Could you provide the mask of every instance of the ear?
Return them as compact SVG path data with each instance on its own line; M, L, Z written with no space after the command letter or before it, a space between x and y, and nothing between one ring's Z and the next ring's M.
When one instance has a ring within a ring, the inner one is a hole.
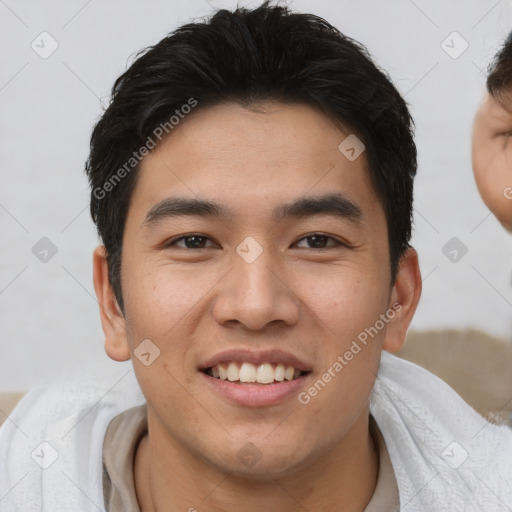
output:
M386 329L386 333L383 345L383 349L393 352L397 351L403 346L408 328L415 312L421 295L422 283L417 253L413 248L409 248L401 259L395 283L392 290L389 307L390 309L395 311L395 315L389 322Z
M125 361L130 359L130 354L129 345L127 340L125 320L123 315L119 307L110 283L108 275L108 267L105 247L102 245L96 248L93 254L93 278L94 286L100 309L101 322L105 337L105 351L110 358L116 361Z

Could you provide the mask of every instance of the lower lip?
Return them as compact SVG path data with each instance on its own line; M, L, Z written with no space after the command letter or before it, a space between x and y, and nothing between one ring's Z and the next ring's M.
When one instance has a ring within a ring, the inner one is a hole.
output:
M262 385L246 384L241 384L215 378L211 377L200 371L202 377L206 379L206 383L217 393L231 401L239 405L256 407L261 406L266 406L278 404L283 401L294 395L298 395L300 388L304 386L305 381L309 374L300 377L294 380Z

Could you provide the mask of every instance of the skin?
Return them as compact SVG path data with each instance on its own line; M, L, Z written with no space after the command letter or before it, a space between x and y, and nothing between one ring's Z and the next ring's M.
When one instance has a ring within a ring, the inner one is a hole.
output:
M512 142L510 138L512 134L512 101L500 101L487 93L481 102L474 120L472 139L472 162L474 175L481 197L487 206L506 229L512 232Z
M148 434L138 446L134 467L136 490L141 510L255 511L272 510L283 512L340 510L361 512L372 497L378 474L378 457L368 429L370 393L374 384L382 349L399 350L421 294L421 281L416 252L412 248L403 257L395 284L391 283L387 227L384 212L371 186L364 154L351 163L337 148L348 134L309 106L272 103L259 113L233 104L205 108L188 117L164 142L143 160L127 217L123 245L122 278L125 315L119 313L109 281L103 245L94 251L94 283L99 302L107 355L120 361L132 358L137 378L148 403ZM229 348L269 349L280 348L308 363L313 368L302 391L316 381L350 346L359 333L373 324L397 301L403 308L307 406L300 403L296 394L273 406L255 407L235 405L210 389L198 368L208 358ZM362 214L359 220L324 214L275 221L271 213L276 206L305 196L316 197L339 192L359 207ZM165 218L150 228L143 223L148 211L161 200L176 196L220 202L234 212L231 218L187 216ZM152 364L146 367L132 354L140 342L149 337L162 352ZM237 254L236 247L249 235L258 241L264 252L250 265ZM257 463L248 468L236 455L250 441L262 456ZM201 249L188 248L183 239L165 249L164 243L192 233L207 237ZM317 233L327 236L321 249L308 237Z

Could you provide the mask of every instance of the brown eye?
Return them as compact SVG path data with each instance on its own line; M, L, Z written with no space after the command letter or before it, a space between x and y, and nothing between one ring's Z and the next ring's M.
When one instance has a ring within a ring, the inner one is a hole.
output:
M307 248L322 249L330 247L335 247L345 245L340 242L329 236L320 234L315 234L302 238L296 246L303 248ZM304 240L309 246L300 245Z
M207 237L199 235L186 235L188 236L183 236L170 241L170 242L165 245L165 248L175 246L180 247L188 249L201 249L206 247L206 244L210 239Z

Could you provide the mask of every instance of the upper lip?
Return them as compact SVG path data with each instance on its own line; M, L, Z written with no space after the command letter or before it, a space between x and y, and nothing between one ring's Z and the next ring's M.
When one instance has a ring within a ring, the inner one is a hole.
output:
M300 371L310 372L312 367L293 354L276 349L263 351L240 348L227 350L216 354L208 359L201 365L200 369L204 370L223 362L233 361L238 362L246 362L258 365L265 363L280 363L286 366L291 366Z

